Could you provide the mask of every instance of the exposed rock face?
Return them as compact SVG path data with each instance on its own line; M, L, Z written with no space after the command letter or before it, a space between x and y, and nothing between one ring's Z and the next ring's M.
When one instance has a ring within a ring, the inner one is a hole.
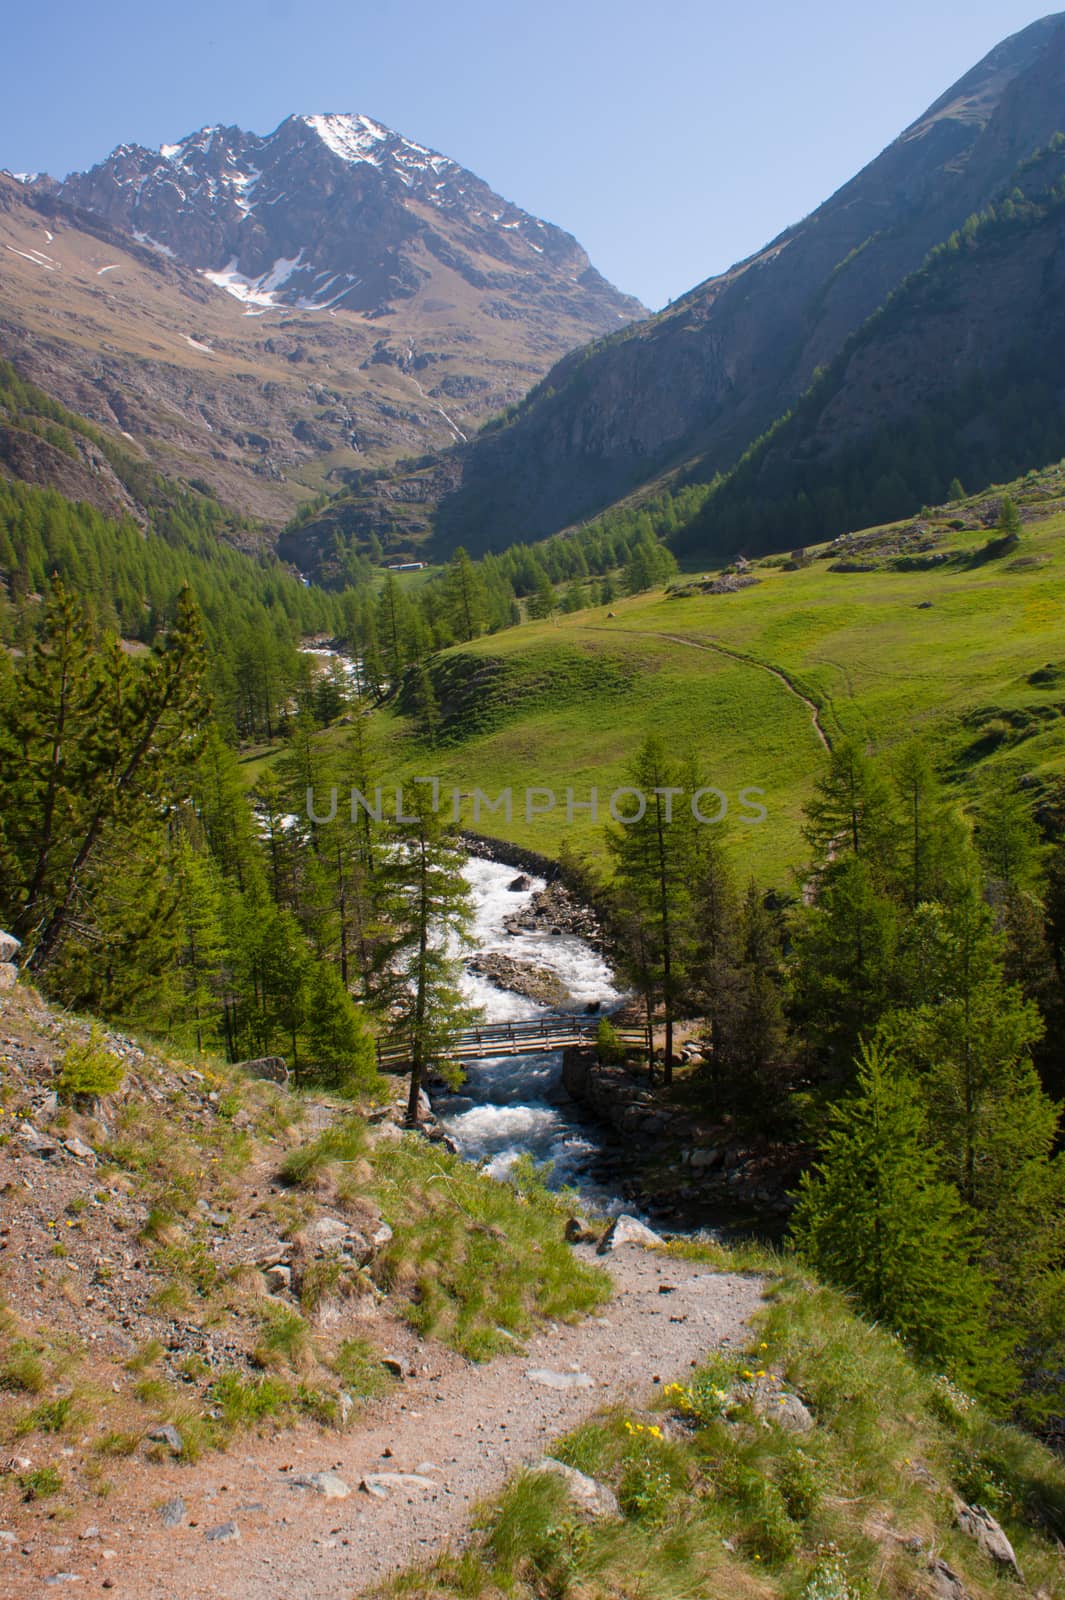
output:
M470 542L474 524L486 549L546 534L589 515L678 459L700 453L705 477L726 466L806 389L815 370L835 358L848 338L949 233L1011 185L1018 163L1047 144L1060 125L1065 66L1065 23L1055 15L1004 41L836 195L757 254L698 287L666 311L592 351L564 359L530 395L510 426L476 440L462 455L463 482L440 506L439 526L443 542Z
M643 307L604 282L573 237L502 199L470 171L362 115L292 115L265 138L233 127L208 127L158 151L125 144L88 172L71 175L54 191L58 198L153 240L254 308L286 306L299 310L332 309L378 312L413 293L440 266L485 296L503 321L525 308L535 317L574 313L592 331L610 330L642 314ZM434 357L394 350L383 339L371 360L428 371Z

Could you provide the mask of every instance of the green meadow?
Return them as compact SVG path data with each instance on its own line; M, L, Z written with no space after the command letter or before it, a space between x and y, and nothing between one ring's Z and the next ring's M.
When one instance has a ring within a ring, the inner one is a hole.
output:
M982 559L987 532L954 533L939 547L949 558L925 570L831 571L826 551L795 571L759 563L756 585L732 594L674 597L658 592L619 600L610 606L529 623L445 652L434 665L443 725L434 746L393 705L380 712L383 775L392 782L431 772L464 795L513 790L513 817L481 810L480 831L555 855L565 839L576 850L602 854L606 799L621 784L644 736L657 732L679 759L693 758L702 780L727 794L730 812L720 826L740 868L767 882L802 861L801 812L825 755L808 700L828 740L849 736L885 751L918 734L929 738L949 779L968 790L1001 766L1046 780L1065 770L1065 514L1024 528L1019 547L1004 558ZM745 823L738 793L749 785L761 788L768 818L758 826ZM556 809L526 817L523 800L526 787L554 789ZM581 809L567 818L566 790L581 802L599 789L600 819ZM461 802L464 823L474 826L472 797Z

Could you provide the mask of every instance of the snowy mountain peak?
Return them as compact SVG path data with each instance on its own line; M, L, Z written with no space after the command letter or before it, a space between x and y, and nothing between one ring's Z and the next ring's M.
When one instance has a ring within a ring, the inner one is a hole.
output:
M643 309L598 278L575 239L498 196L477 175L362 113L293 114L266 136L223 125L208 126L155 150L125 143L89 172L71 174L57 189L60 198L104 217L197 269L214 285L241 300L250 316L273 310L324 311L336 308L377 314L412 296L441 273L457 274L484 295L494 317L504 316L499 290L526 300L557 295L603 328L639 315Z

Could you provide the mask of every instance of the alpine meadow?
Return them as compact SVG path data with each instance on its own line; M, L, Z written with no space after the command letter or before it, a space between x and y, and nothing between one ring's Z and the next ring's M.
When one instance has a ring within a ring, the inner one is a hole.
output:
M161 15L132 37L116 6L65 24L85 63L44 69L39 20L18 21L25 71L54 105L4 149L70 150L74 171L0 171L0 1591L20 1600L69 1582L139 1600L696 1600L1048 1600L1065 1593L1065 404L1056 356L1065 330L1065 15L1047 16L1006 37L816 211L655 313L608 281L573 235L368 111L315 110L342 66L358 89L489 156L501 183L518 147L537 151L549 195L557 145L548 107L580 67L596 140L632 118L625 80L606 69L629 16L572 17L572 59L542 70L554 16L501 15L519 147L500 123L494 38L462 3L445 44L434 15L351 17L328 1L315 46L270 14L255 41L192 6L193 67ZM667 122L647 108L620 182L597 164L596 193L639 251L670 257L641 210L684 173L676 237L732 194L738 231L752 197L692 163L718 110L677 96ZM735 17L714 44L722 97L763 94ZM939 18L898 17L918 94ZM831 120L812 95L806 123L778 129L815 164ZM187 135L160 119L201 117L222 71L233 99ZM170 53L176 69L152 109L133 90ZM562 166L580 208L585 142L572 139ZM115 89L80 123L81 73ZM788 20L774 7L766 47L781 68ZM954 49L981 37L976 17L951 22ZM92 146L117 115L128 142ZM651 72L659 25L641 14Z

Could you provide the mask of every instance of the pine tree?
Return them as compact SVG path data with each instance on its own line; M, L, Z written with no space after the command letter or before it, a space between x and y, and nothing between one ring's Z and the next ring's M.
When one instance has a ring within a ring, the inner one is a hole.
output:
M607 829L607 843L615 862L618 881L630 893L643 927L649 961L649 991L661 996L665 1027L665 1083L672 1081L674 1019L692 939L691 886L699 871L699 843L690 807L685 804L685 773L667 757L663 744L654 736L648 736L628 775L633 791L634 821Z
M380 908L385 930L377 954L376 1002L389 1016L389 1026L405 1033L409 1044L410 1068L407 1120L414 1127L420 1119L419 1099L429 1064L446 1066L447 1053L455 1035L472 1020L472 1014L459 989L461 967L456 948L466 940L471 914L468 886L462 872L463 856L446 831L425 787L420 787L414 796L404 791L405 814L414 820L396 823L390 849L382 855L378 869Z
M816 865L822 870L834 870L833 865L850 855L862 860L879 879L893 864L898 833L890 789L878 766L852 740L844 740L831 753L827 772L816 782L814 797L806 808L805 836L814 850Z
M975 1262L975 1232L954 1188L935 1173L925 1121L912 1080L880 1044L862 1048L854 1093L832 1109L830 1130L813 1171L804 1174L791 1231L797 1250L817 1272L851 1293L865 1314L897 1332L921 1357L946 1365L963 1384L997 1395L1008 1389L1013 1378L987 1331L989 1287Z
M1023 526L1019 511L1012 497L1006 495L1002 501L999 518L997 525L997 530L1001 535L1015 539L1020 535Z

